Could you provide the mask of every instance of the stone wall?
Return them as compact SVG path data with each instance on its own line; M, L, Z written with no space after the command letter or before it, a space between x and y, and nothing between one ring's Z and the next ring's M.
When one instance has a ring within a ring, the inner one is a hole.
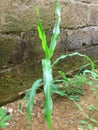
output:
M41 47L41 43L38 37L37 30L37 18L35 10L37 3L39 6L41 20L45 30L47 37L48 42L50 41L50 37L52 33L52 29L54 25L56 17L55 12L55 4L54 0L0 0L0 96L1 94L0 101L4 102L7 100L13 100L13 98L17 96L19 92L30 87L35 79L39 78L42 74L41 69L41 60L44 56ZM61 7L62 20L60 28L61 28L61 32L55 54L53 59L62 54L65 54L74 51L79 51L88 55L93 59L98 60L98 0L59 0ZM81 58L67 59L66 66L64 61L58 64L54 71L56 72L62 68L67 71L69 71L71 67L73 69L82 64Z

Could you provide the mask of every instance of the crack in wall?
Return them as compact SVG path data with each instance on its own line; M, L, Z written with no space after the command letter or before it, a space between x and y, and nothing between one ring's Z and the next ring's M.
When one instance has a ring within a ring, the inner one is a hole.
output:
M87 5L98 5L97 3L93 3L89 1L84 1L86 0L82 1L78 1L76 0L72 3L79 3Z
M2 33L1 31L0 36L10 36L19 38L23 37L23 35L27 34L28 36L31 32L33 34L37 34L37 30L33 30L33 28L31 31L23 32L24 31L20 32L4 32ZM60 27L61 32L62 31L67 30L72 30L72 31L81 29L90 28L98 28L98 25L89 25L85 26L73 27ZM46 29L45 32L48 33L52 34L53 29Z
M61 27L61 30L67 30L65 29L72 30L74 31L75 30L88 28L96 28L94 27L98 28L98 25L86 25L88 26L84 26L72 27L63 27L65 28Z

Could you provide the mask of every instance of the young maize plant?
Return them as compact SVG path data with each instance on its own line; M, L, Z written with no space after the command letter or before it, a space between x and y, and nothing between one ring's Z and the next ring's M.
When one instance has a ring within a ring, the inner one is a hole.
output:
M65 55L63 55L56 59L52 65L51 60L51 59L54 54L55 49L57 44L57 40L60 33L60 29L61 15L60 6L57 2L56 7L57 20L54 27L53 32L50 43L49 48L46 39L46 35L44 31L40 20L38 7L37 6L36 10L38 17L38 21L37 25L39 37L41 40L42 44L42 48L45 54L45 59L42 59L42 65L43 75L43 79L39 79L34 82L32 86L26 94L24 98L23 97L23 102L27 99L28 99L27 106L26 105L27 118L30 123L31 115L32 111L34 102L34 98L36 94L36 90L38 89L41 82L43 82L44 94L45 98L44 99L44 116L49 128L51 129L52 125L52 112L53 106L52 97L52 93L56 93L60 95L61 96L65 96L65 91L63 90L64 91L59 90L53 79L52 68L58 61L67 57L78 55L84 57L90 62L92 70L94 69L94 64L91 60L90 58L89 58L85 55L83 55L77 52L71 54Z

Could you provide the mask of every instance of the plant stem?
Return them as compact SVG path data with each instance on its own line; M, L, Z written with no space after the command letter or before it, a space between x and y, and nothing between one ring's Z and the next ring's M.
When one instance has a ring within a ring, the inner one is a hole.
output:
M53 79L52 72L51 61L48 59L44 59L42 60L43 74L44 88L45 101L44 104L44 113L45 119L47 123L49 128L51 128L52 124L52 122L50 121L52 121L51 117L52 119L52 107L53 109L52 96L51 98L52 92Z

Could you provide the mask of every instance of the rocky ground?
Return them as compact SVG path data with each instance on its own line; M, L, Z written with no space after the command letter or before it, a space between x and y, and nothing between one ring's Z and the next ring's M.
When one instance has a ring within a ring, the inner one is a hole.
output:
M86 85L84 85L83 88L84 92L84 96L82 96L81 95L80 100L78 103L82 106L83 110L84 111L80 111L76 106L75 103L66 98L63 98L57 95L53 95L53 104L54 102L53 111L53 115L52 117L53 121L53 125L52 130L86 130L81 128L80 129L80 125L79 121L83 119L84 119L84 115L87 114L91 117L92 116L94 116L94 120L95 118L98 122L98 115L97 115L94 110L93 112L87 109L88 105L93 105L97 107L98 107L98 103L95 96L92 91L91 88ZM18 111L18 107L21 101L22 100L19 100L12 103L8 104L2 107L5 109L8 109L9 113L10 113L11 117L10 121L6 124L8 126L4 129L7 130L29 130L29 126L26 120L25 114L25 105L23 105L23 111L24 113L22 114ZM44 97L42 92L41 92L36 95L34 103L34 108L32 114L32 120L33 130L48 130L48 129L43 117L43 101ZM94 130L98 130L98 124L96 123L92 125L94 125ZM1 128L0 130L2 130ZM87 130L89 130L88 128Z

